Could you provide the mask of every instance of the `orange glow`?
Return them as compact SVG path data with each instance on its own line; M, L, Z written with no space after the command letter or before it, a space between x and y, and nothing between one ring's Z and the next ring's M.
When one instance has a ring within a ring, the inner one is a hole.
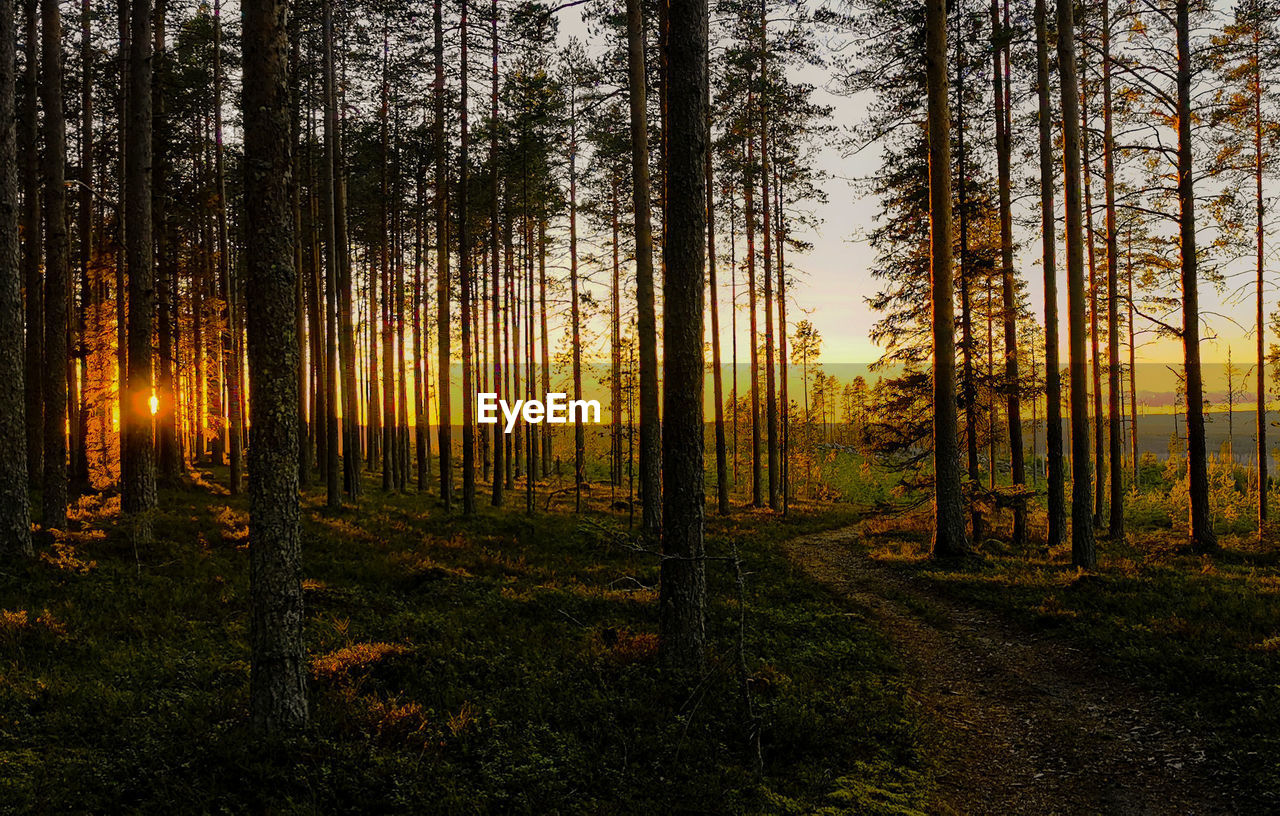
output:
M159 401L157 396L153 393L151 396L149 401L150 411L153 416L158 413Z

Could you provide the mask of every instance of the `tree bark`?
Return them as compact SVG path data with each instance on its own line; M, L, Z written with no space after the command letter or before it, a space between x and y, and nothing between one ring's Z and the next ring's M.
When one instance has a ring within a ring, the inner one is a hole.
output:
M934 405L935 525L932 547L935 557L952 557L967 553L957 433L957 422L952 252L952 211L948 89L945 0L926 0L926 74L928 93L929 175L931 254L932 320L934 366L933 389Z
M66 144L63 91L62 31L60 5L56 0L41 0L42 24L41 96L44 110L45 162L44 212L45 224L44 364L41 378L44 384L44 458L42 523L47 530L65 527L68 497L67 438L67 292L69 269L65 182Z
M1101 11L1102 18L1104 191L1106 210L1107 314L1108 348L1108 447L1110 484L1108 533L1112 539L1124 539L1124 515L1122 459L1122 432L1120 341L1118 301L1118 255L1117 210L1115 196L1115 181L1110 39L1112 33L1108 0L1102 0Z
M1073 6L1068 2L1059 2L1057 11L1058 31L1058 60L1060 72L1064 142L1064 184L1069 315L1071 444L1072 454L1072 560L1075 567L1091 569L1096 566L1097 555L1091 515L1086 329L1085 322L1084 255L1081 197L1080 130L1080 100L1076 69Z
M1177 71L1176 78L1178 147L1177 155L1181 272L1183 303L1183 337L1186 386L1186 417L1188 444L1189 508L1191 545L1194 551L1202 553L1217 550L1217 542L1209 511L1209 504L1200 343L1194 184L1191 133L1191 60L1189 36L1189 0L1176 0Z
M22 298L18 222L17 134L15 118L16 78L16 20L14 0L0 0L0 336L7 339L0 347L0 472L7 474L0 482L0 556L31 558L34 554L31 537L28 481L21 476L27 468L24 373L24 347L18 340L22 335Z
M1060 379L1058 307L1055 232L1053 125L1050 95L1046 0L1036 0L1034 13L1036 32L1038 117L1039 143L1042 259L1044 280L1047 486L1048 527L1046 547L1051 549L1062 544L1065 517L1061 383Z
M628 80L632 158L632 189L635 226L636 286L640 381L640 490L642 506L642 531L649 535L656 535L661 525L661 430L659 414L657 331L653 276L653 242L651 214L644 30L641 0L627 0Z
M43 333L44 309L41 261L42 247L42 212L40 196L40 153L37 149L39 128L37 105L39 91L40 43L38 12L39 0L24 0L25 64L23 79L23 103L19 113L18 142L27 146L21 167L22 207L21 220L22 250L21 263L22 285L25 291L26 334L25 351L25 398L26 470L29 487L39 487L43 476Z
M435 66L433 90L434 119L433 123L435 206L434 211L436 222L437 354L438 434L440 487L441 501L447 512L452 505L451 332L450 302L447 146L444 134L444 56L441 0L433 0L433 47Z
M468 185L469 139L467 110L468 90L468 49L467 0L462 0L460 20L460 142L458 198L459 249L463 383L463 515L471 517L476 511L474 407L475 395L472 380L472 272L468 228Z
M993 94L995 103L1000 225L1002 309L1005 361L1004 382L1011 468L1011 481L1015 489L1026 484L1025 472L1017 336L1017 302L1014 279L1011 198L1011 119L1009 93L1009 41L1007 0L1005 10L1006 19L1001 23L998 0L991 0L994 48ZM1014 502L1011 542L1016 547L1020 547L1026 539L1026 500L1019 499Z
M703 355L704 254L706 234L705 158L707 149L707 85L708 9L706 0L672 0L669 36L667 190L668 217L664 239L664 368L663 499L662 560L660 574L660 655L666 665L692 673L701 672L706 662L704 532L703 391L705 362Z
M292 252L293 234L289 197L291 171L286 19L288 6L281 0L244 0L244 44L245 187L248 291L248 349L251 382L250 509L251 650L250 708L252 725L258 732L273 735L303 727L308 719L305 689L306 655L302 637L303 605L299 557L300 541L297 455L299 354L294 310L297 273Z

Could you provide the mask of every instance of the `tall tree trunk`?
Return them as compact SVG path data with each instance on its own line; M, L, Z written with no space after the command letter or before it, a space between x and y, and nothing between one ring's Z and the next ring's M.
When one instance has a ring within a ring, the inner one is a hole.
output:
M751 428L752 460L752 507L763 507L763 481L760 424L758 315L755 255L754 158L754 139L748 122L745 135L747 146L743 188L744 192L744 210L746 222L746 248L747 256L749 323ZM747 110L753 110L753 95L749 90L748 95Z
M1081 80L1082 116L1081 142L1083 169L1085 234L1088 274L1090 365L1094 453L1093 463L1095 483L1093 518L1092 522L1095 528L1101 527L1106 479L1106 467L1104 445L1101 374L1100 339L1098 316L1099 311L1095 232L1093 222L1091 151L1088 69L1087 63L1082 60L1080 68Z
M581 356L581 347L577 231L577 178L576 169L577 147L577 122L576 99L578 78L574 75L570 92L569 195L571 325L572 337L572 372L575 400L583 400ZM580 512L582 508L582 493L585 476L585 439L584 416L574 423L575 455L574 462L575 484L575 511Z
M551 364L548 327L546 257L546 232L547 224L545 216L540 216L538 226L538 235L539 293L541 372L542 389L544 394L551 393ZM549 426L543 425L545 432L542 442L542 471L545 476L551 472L553 453L553 433Z
M782 496L782 511L785 516L789 511L790 469L789 451L790 407L788 389L788 364L786 284L786 269L784 251L786 232L783 212L781 182L775 165L774 189L775 221L774 226L777 245L777 265L778 275L777 290L779 321L779 396L781 408L780 437L780 457L781 461L780 484Z
M433 88L434 118L433 122L435 206L436 231L437 343L438 442L440 461L440 491L442 504L447 512L452 506L452 424L451 401L451 333L450 300L447 147L444 133L444 56L441 0L433 0L433 49L435 65Z
M1196 252L1196 229L1191 124L1191 60L1189 36L1189 0L1176 0L1177 72L1176 76L1178 144L1177 157L1182 296L1183 300L1183 337L1186 385L1186 408L1191 546L1197 553L1217 550L1217 539L1212 527L1209 506L1199 322L1198 272Z
M767 70L767 14L765 0L761 0L761 18L760 91L759 95L760 119L761 198L759 203L762 217L762 231L761 235L763 294L765 318L765 337L766 417L769 505L772 510L780 510L778 470L778 408L776 398L774 342L774 312L772 274L772 253L771 206L768 131L768 108L769 80Z
M354 500L362 494L361 452L360 442L358 366L354 315L353 276L348 227L343 140L342 98L337 90L344 85L334 76L329 84L334 93L330 101L332 119L333 147L332 156L334 224L338 306L338 343L343 393L343 456L344 478L348 495Z
M499 211L498 121L498 0L492 0L491 15L492 68L491 75L491 120L489 153L490 175L490 194L489 229L492 281L493 389L501 400L504 390L504 354L502 312L500 296L501 266L500 262ZM493 448L494 464L491 503L496 507L501 506L503 501L505 437L503 423L498 422L493 425Z
M1261 30L1255 25L1253 31L1253 71L1252 84L1254 127L1254 158L1256 234L1256 446L1258 465L1258 534L1261 541L1268 518L1268 464L1266 406L1266 332L1264 316L1265 277L1264 273L1265 253L1265 212L1263 192L1263 166L1262 77Z
M28 481L21 476L27 468L24 374L24 347L18 340L23 334L22 295L18 224L17 132L15 119L16 83L16 20L14 0L0 0L0 333L6 340L0 347L0 472L7 474L0 482L0 555L29 558L34 555L31 538ZM25 149L35 150L32 142Z
M962 376L961 399L964 406L967 477L972 488L979 489L981 482L978 447L979 431L977 413L977 392L973 356L974 343L971 281L974 269L969 256L969 219L968 168L966 144L967 123L964 106L966 92L965 81L967 62L963 32L958 27L957 40L958 53L955 104L957 159L957 199L959 227L959 278ZM983 519L979 501L970 502L971 535L973 540L980 541L984 538Z
M469 139L467 109L468 101L468 49L467 0L462 0L460 20L460 145L458 195L459 252L461 303L461 330L463 365L463 514L468 517L474 515L476 509L475 462L474 392L472 381L472 276L468 227Z
M43 239L40 191L40 153L37 149L39 128L37 106L39 90L40 44L38 12L39 0L24 0L25 59L23 103L19 115L17 142L26 146L21 169L22 203L22 252L21 261L22 285L25 291L26 336L25 349L25 398L26 470L29 487L39 487L43 476L43 410L44 306L41 256Z
M326 439L326 465L327 507L334 511L342 505L339 469L339 427L337 381L339 366L337 334L337 288L339 279L340 251L336 242L336 195L335 172L337 151L333 48L332 0L323 0L323 79L324 111L323 131L324 147L322 191L322 228L324 232L326 278L325 349ZM350 423L350 414L344 412L342 423ZM348 450L344 460L350 455Z
M132 517L134 540L139 544L150 543L152 533L149 513L156 505L153 422L149 404L153 385L152 360L152 338L155 307L155 274L152 252L151 173L152 169L151 96L152 74L152 10L149 0L133 0L131 7L129 87L125 203L125 217L128 225L126 250L129 275L128 342L128 410L121 423L125 433L122 469L122 511Z
M933 550L936 557L959 556L967 551L957 433L957 423L952 252L952 210L948 91L946 11L944 0L926 0L926 74L928 93L929 174L931 253L932 321L934 365L934 390L935 523Z
M1060 71L1064 143L1064 192L1066 217L1065 234L1067 260L1070 368L1070 384L1072 495L1072 560L1074 566L1091 569L1096 566L1097 554L1091 515L1087 366L1085 311L1083 228L1081 206L1080 122L1080 97L1076 71L1073 7L1070 2L1060 2L1057 9L1058 35L1057 51Z
M1050 549L1061 545L1065 518L1061 385L1060 378L1058 308L1055 233L1053 122L1050 93L1046 0L1036 0L1034 13L1036 30L1038 121L1039 139L1042 261L1044 278L1047 489L1048 525L1046 546Z
M710 69L708 65L707 99L703 102L707 111L705 173L707 237L707 268L711 322L712 374L714 401L715 445L717 484L717 512L723 516L729 515L729 486L724 413L723 380L721 366L721 350L716 255L715 199L712 142L712 129L710 97Z
M1102 22L1104 191L1106 208L1107 312L1108 350L1108 425L1110 486L1109 501L1110 506L1109 535L1116 540L1124 539L1124 519L1122 457L1122 418L1120 376L1121 372L1118 301L1118 245L1115 192L1114 142L1112 112L1111 58L1110 51L1111 22L1108 1L1103 0L1101 6Z
M1128 331L1130 410L1130 438L1133 475L1133 490L1136 495L1141 489L1141 470L1138 449L1138 414L1136 380L1135 310L1134 303L1133 280L1132 227L1127 232L1127 253L1128 317L1127 325Z
M293 237L288 189L290 173L290 138L286 19L288 5L280 0L244 0L245 185L248 293L248 352L250 363L252 432L250 498L251 661L250 706L252 723L256 731L271 735L301 728L307 723L306 653L303 641L303 601L300 574L299 488L297 462L299 349L294 310L297 273L292 250Z
M74 352L74 364L68 374L72 392L71 482L79 492L89 487L89 472L87 446L89 413L87 399L89 375L88 362L88 316L92 308L92 287L90 272L94 247L92 207L94 153L93 146L93 98L92 94L94 57L91 35L91 5L89 0L81 0L81 100L79 141L80 153L80 167L77 211L81 300L76 316ZM79 385L75 382L79 371Z
M219 0L214 2L214 109L216 209L218 277L223 313L221 352L223 363L222 368L227 398L224 408L228 423L221 427L223 447L228 451L230 468L229 489L233 496L241 490L242 465L241 386L242 369L236 325L236 284L231 273L229 244L222 118L221 9Z
M176 350L178 346L176 312L178 263L176 243L173 239L168 183L170 130L165 108L164 78L167 64L166 35L166 0L157 0L154 15L154 40L155 66L152 92L153 116L153 224L158 274L159 357L158 362L156 432L158 439L158 469L161 479L171 482L177 478L181 469L181 452L178 438L179 390L176 386Z
M68 497L67 441L67 298L69 255L66 216L65 171L66 134L63 108L61 23L60 4L55 0L41 0L42 26L41 94L44 112L45 156L44 216L45 224L44 364L42 374L45 400L44 429L43 524L46 530L65 527Z
M666 163L667 219L663 244L665 261L663 327L664 349L663 517L660 581L660 656L667 665L697 675L706 662L704 531L703 303L706 224L705 158L707 153L708 11L706 0L675 0L670 4L669 63L667 98L669 112Z
M635 226L636 286L640 381L640 489L642 505L642 530L649 535L655 535L661 527L661 433L659 407L656 310L654 300L653 261L647 117L644 27L641 0L627 0L628 80L632 158L632 189Z
M1001 249L1002 311L1005 360L1004 382L1011 468L1011 481L1015 489L1026 485L1020 393L1021 386L1018 359L1017 330L1017 300L1014 280L1011 199L1011 119L1009 93L1009 38L1007 0L1005 7L1005 21L1001 21L998 0L992 0L992 15L994 50L993 90L995 102ZM1026 541L1026 501L1021 497L1014 502L1011 543L1018 548Z

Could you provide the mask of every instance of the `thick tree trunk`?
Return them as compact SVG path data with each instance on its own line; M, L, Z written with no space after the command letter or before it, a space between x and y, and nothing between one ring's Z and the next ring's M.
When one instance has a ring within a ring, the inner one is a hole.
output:
M667 181L668 219L663 243L665 260L663 327L664 348L663 519L660 582L660 655L667 665L693 673L700 672L706 661L704 531L703 313L706 224L705 162L707 149L707 87L708 9L706 0L675 0L670 4Z
M1176 0L1177 71L1176 78L1178 145L1178 186L1183 316L1182 336L1184 348L1188 453L1190 535L1192 549L1201 553L1217 550L1217 539L1212 527L1209 504L1199 322L1198 273L1196 250L1196 228L1191 126L1191 60L1189 36L1189 0Z
M935 524L933 550L935 557L951 557L967 553L957 433L957 422L952 252L952 211L948 89L945 0L926 0L926 73L928 92L929 169L934 387Z
M644 29L641 0L627 0L628 80L632 158L632 186L635 234L637 325L639 352L640 420L640 490L642 505L642 530L649 535L656 535L661 525L661 429L659 415L657 328L653 276L653 241L651 219Z
M46 530L65 527L68 497L67 438L67 299L69 255L66 215L65 170L66 135L63 108L63 76L60 4L55 0L41 0L42 24L41 96L44 112L45 160L44 214L45 222L44 364L41 375L44 385L44 467L42 500L43 508L42 521Z
M1064 181L1069 319L1072 496L1072 558L1074 566L1091 569L1096 566L1097 556L1091 513L1089 443L1089 424L1085 311L1083 227L1081 202L1080 127L1080 98L1076 70L1073 6L1068 2L1060 2L1057 11L1058 33L1058 60L1060 68L1064 145Z
M21 220L22 250L21 263L22 285L25 291L26 338L25 347L25 399L26 471L29 487L39 487L43 476L43 363L44 317L42 269L42 216L40 194L40 152L36 149L39 128L37 106L39 91L40 46L38 0L24 0L25 59L23 103L19 113L18 142L26 146L21 167L22 207Z
M0 472L7 474L0 482L0 556L30 558L34 555L31 538L28 481L21 476L27 467L23 344L17 341L22 335L22 297L18 223L17 132L15 119L16 71L16 20L14 0L0 0L0 337L7 338L0 346ZM33 151L34 143L25 147Z
M294 311L297 274L292 251L293 235L289 204L290 154L286 21L288 5L280 0L244 0L244 30L245 187L248 294L248 348L251 384L250 506L251 652L250 712L254 729L269 736L300 728L307 723L306 654L303 639L303 606L299 557L300 541L297 454L299 353Z
M133 534L138 545L151 541L150 512L156 505L153 419L150 410L153 383L152 362L152 339L155 305L155 274L152 250L151 174L152 170L151 96L152 74L152 10L149 0L133 0L131 9L125 217L128 225L126 251L129 275L128 342L128 410L121 422L124 434L122 473L122 510L132 518Z

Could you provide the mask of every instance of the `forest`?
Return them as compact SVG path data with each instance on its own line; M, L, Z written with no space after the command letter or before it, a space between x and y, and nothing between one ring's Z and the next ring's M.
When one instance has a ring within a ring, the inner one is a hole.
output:
M1280 1L1256 0L0 0L0 813L253 813L1236 814L1280 811L1280 485L1276 478L1280 334L1276 204L1280 181Z

